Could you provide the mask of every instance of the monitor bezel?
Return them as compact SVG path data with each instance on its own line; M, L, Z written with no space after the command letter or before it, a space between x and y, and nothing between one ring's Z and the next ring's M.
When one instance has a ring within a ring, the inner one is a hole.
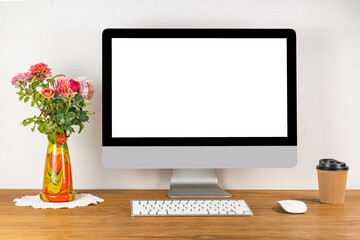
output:
M133 29L125 28L123 29L104 29L102 36L102 107L103 111L102 118L102 128L103 132L102 141L102 146L144 146L212 146L297 146L297 124L296 71L296 32L292 29ZM112 137L112 50L112 38L287 38L287 109L288 137L120 137Z

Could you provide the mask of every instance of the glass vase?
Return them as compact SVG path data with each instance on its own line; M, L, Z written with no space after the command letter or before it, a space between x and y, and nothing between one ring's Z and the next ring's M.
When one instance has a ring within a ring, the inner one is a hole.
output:
M74 200L77 194L73 191L72 180L71 167L68 147L67 144L67 138L60 134L58 134L56 144L52 144L49 140L46 156L43 185L42 193L40 193L40 197L43 201L50 202L66 202Z

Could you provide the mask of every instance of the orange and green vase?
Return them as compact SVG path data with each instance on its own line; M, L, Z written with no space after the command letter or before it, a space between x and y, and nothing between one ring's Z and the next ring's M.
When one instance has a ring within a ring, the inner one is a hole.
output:
M50 141L47 149L46 158L44 175L43 188L42 193L40 193L40 197L43 201L50 202L66 202L74 200L77 194L73 191L72 180L71 167L68 147L67 144L67 138L59 133L57 136L57 143L53 145Z

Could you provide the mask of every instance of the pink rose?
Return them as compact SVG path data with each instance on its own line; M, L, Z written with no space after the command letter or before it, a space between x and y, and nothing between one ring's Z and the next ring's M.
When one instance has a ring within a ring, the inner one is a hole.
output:
M26 83L30 82L32 78L32 74L30 72L27 72L23 73L19 73L15 76L12 79L11 84L14 85L18 86L20 82L21 83Z
M92 83L88 78L84 77L79 77L76 79L80 84L78 91L78 94L83 96L84 99L91 100L93 96L95 91L94 90Z
M54 84L55 92L56 95L61 95L65 97L71 95L71 93L70 89L71 89L70 85L70 81L71 79L67 77L59 77L55 82Z
M78 81L74 81L73 79L70 79L70 88L71 88L73 92L77 92L78 88L80 84Z

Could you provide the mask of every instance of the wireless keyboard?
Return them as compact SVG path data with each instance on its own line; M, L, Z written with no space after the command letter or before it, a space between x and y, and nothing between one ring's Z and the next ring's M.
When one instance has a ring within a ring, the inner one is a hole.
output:
M134 216L254 216L252 211L247 204L245 200L200 200L195 200L131 200L131 215Z

